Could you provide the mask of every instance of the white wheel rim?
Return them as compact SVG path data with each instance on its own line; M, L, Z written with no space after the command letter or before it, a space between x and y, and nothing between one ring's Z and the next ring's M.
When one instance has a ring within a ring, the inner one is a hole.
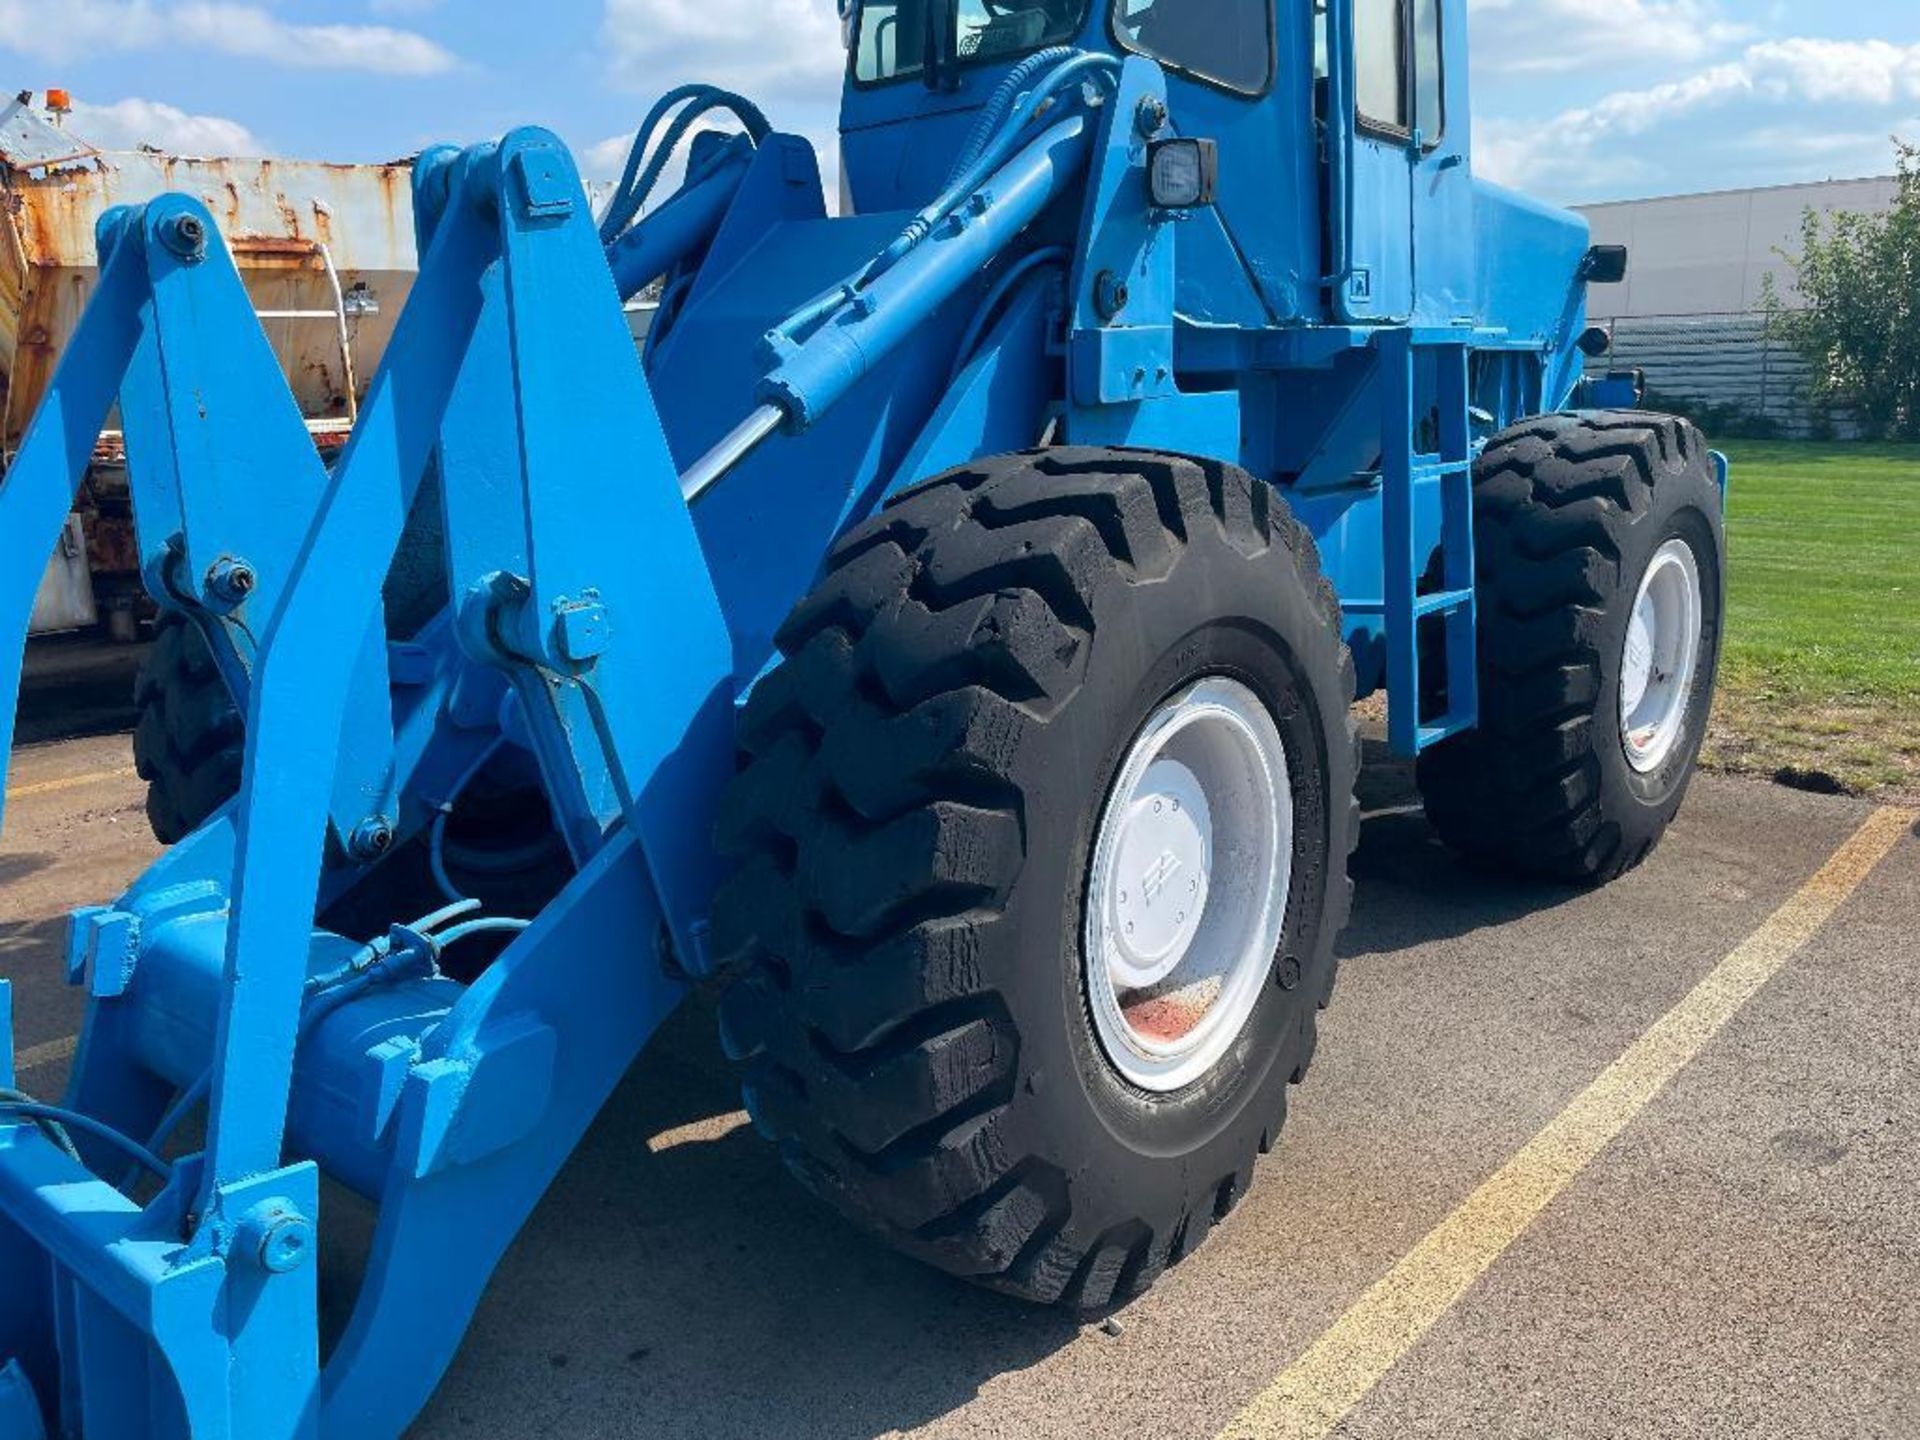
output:
M1619 711L1623 746L1630 765L1641 774L1656 771L1666 761L1682 737L1700 653L1703 621L1702 594L1697 561L1688 543L1677 538L1664 543L1651 559L1634 600L1620 670Z
M1084 973L1095 1030L1109 1061L1126 1080L1147 1091L1168 1092L1190 1085L1210 1072L1237 1040L1267 983L1281 938L1289 892L1294 816L1285 749L1270 711L1248 687L1227 677L1205 678L1157 708L1128 752L1102 809L1089 875L1083 930Z

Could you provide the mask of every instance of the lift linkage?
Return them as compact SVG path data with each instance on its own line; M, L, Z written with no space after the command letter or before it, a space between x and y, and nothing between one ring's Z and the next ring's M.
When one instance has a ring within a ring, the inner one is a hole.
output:
M428 151L414 173L421 274L349 445L329 476L317 458L210 215L185 196L111 212L99 226L100 284L0 495L0 699L0 737L8 740L34 583L116 399L120 400L148 588L205 629L245 706L248 748L240 797L112 906L75 915L69 972L92 998L67 1102L122 1137L150 1136L180 1096L208 1096L206 1143L142 1203L116 1141L0 1112L0 1438L37 1437L42 1406L74 1435L213 1439L398 1434L437 1384L496 1262L636 1052L681 994L664 956L696 957L713 880L707 834L732 759L730 641L578 175L564 147L545 131L521 130L485 147ZM362 1006L302 1009L318 977L369 952L314 922L368 859L413 835L506 725L534 751L578 874L471 985L435 973L433 936L397 926L380 962L417 967ZM422 637L388 646L380 611L381 584L424 476L438 464L444 496L452 609ZM320 1164L380 1207L364 1282L345 1334L321 1365L315 1276ZM7 987L0 981L0 1087L14 1084Z

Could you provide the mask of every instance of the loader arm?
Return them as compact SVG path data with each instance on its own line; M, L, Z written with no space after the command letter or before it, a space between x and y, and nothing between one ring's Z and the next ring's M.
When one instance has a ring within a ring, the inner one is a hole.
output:
M321 473L207 212L188 198L168 196L102 227L102 285L0 496L0 616L25 635L31 555L58 525L116 395L123 407L150 584L221 639L247 718L241 794L112 904L76 911L67 960L90 1005L64 1109L0 1097L0 1273L44 1277L0 1293L0 1440L52 1433L221 1439L398 1434L436 1385L498 1260L638 1050L701 971L716 865L709 836L732 762L745 623L727 606L688 493L781 504L776 449L817 458L820 421L884 374L1083 173L1101 143L1137 155L1127 124L1071 105L999 142L920 233L802 311L741 406L745 421L689 465L676 464L619 302L638 270L697 258L780 154L728 155L700 175L656 239L603 242L567 150L537 129L467 150L429 150L414 170L422 271L339 463ZM938 352L944 403L906 414L901 457L835 461L818 547L910 477L1036 432L1041 381L1063 265L1052 251L998 274L960 350ZM530 749L577 872L534 916L477 915L477 901L433 894L404 906L406 863L458 773L506 735ZM379 592L424 474L439 467L451 610L406 644L384 644ZM377 1232L345 1337L322 1363L315 1273L322 1173L378 1205ZM176 1160L155 1153L204 1099L205 1142ZM496 951L455 979L441 955L489 937ZM11 1085L10 1045L0 1026L0 1088ZM378 902L382 923L331 920ZM134 1150L153 1177L122 1178ZM274 511L251 530L233 512ZM235 560L252 576L235 598Z

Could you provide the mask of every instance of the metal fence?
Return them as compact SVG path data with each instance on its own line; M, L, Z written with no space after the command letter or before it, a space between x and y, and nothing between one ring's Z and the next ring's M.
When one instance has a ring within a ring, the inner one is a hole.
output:
M1597 369L1642 369L1650 391L1659 398L1751 422L1754 426L1792 439L1831 434L1850 439L1856 431L1847 412L1814 405L1809 396L1809 368L1799 354L1771 333L1765 315L1745 314L1622 317L1607 324L1614 343L1613 353L1598 363Z

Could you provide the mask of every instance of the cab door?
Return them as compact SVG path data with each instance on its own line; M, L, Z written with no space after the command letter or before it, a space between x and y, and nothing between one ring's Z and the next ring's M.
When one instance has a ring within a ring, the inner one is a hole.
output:
M1347 248L1344 280L1335 289L1340 318L1356 324L1448 323L1469 291L1472 269L1472 192L1466 164L1466 123L1449 123L1448 27L1464 23L1465 0L1329 0L1330 33L1346 43L1333 46L1333 62L1344 67L1347 164L1344 196L1336 190L1330 201L1343 209Z

